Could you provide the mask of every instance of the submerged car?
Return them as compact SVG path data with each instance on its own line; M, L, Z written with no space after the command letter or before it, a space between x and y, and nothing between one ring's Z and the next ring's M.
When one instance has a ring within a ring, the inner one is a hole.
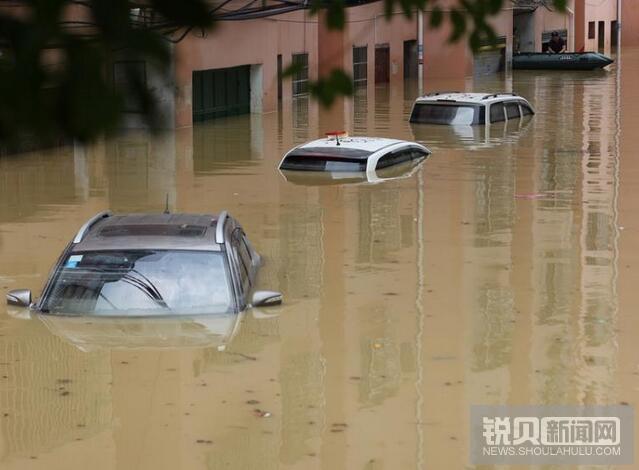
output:
M355 176L365 173L374 179L376 171L409 162L418 162L426 158L431 152L421 144L396 139L367 137L349 137L342 133L329 133L327 138L312 141L294 148L287 153L279 164L279 170L300 171L308 171L351 174Z
M225 211L218 215L174 214L146 214L112 215L108 211L98 214L83 225L61 255L43 290L41 298L33 304L29 290L13 290L6 295L9 305L28 307L44 314L118 316L144 316L182 314L238 313L249 306L267 306L281 303L282 295L278 292L254 290L261 258L253 248L239 223Z
M417 98L413 106L410 118L410 123L446 125L459 126L480 125L511 120L534 115L534 111L527 99L512 93L498 93L492 94L480 93L436 92Z

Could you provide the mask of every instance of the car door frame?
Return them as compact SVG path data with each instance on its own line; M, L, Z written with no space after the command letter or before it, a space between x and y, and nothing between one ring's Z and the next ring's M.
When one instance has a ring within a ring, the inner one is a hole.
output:
M255 287L257 274L257 269L260 265L261 259L249 243L245 233L239 223L229 220L225 227L225 248L233 281L232 281L238 311L244 310L250 303L250 295L253 291ZM243 237L246 244L248 253L251 259L251 263L248 270L248 287L243 286L242 276L240 263L243 263L239 250L239 246L235 246L236 241L241 244Z

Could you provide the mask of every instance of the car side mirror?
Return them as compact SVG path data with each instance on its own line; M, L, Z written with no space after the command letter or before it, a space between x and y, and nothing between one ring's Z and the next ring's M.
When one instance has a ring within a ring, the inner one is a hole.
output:
M16 290L12 290L7 293L6 297L8 306L9 305L21 307L29 307L32 302L32 295L30 289L18 289Z
M252 307L256 307L278 305L282 304L282 295L280 292L270 291L256 291L253 295L251 305Z

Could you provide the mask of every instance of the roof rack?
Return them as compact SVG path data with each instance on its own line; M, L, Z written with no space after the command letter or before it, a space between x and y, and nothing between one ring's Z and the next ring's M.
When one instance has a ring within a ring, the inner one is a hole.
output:
M73 243L76 244L80 243L86 234L94 224L103 219L111 216L111 211L104 211L97 214L88 220L79 230L73 240Z
M224 225L228 216L228 212L224 209L219 215L217 220L215 236L215 242L219 244L224 243Z
M504 92L500 93L488 94L481 98L483 100L490 99L488 98L496 97L504 95L511 96L518 96L517 94L510 92Z
M460 93L462 92L456 91L438 91L436 92L431 92L424 95L422 96L436 96L444 94Z

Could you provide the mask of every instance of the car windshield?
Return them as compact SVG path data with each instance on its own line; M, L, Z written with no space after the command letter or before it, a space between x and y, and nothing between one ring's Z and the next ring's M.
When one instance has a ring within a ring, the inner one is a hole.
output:
M477 106L467 105L430 104L419 103L414 106L413 111L411 115L410 122L416 123L433 124L460 125L470 125L478 123L477 111L480 109Z
M54 279L41 307L44 312L63 314L85 314L109 316L136 316L178 314L222 313L231 312L233 305L223 253L214 252L167 250L128 250L124 251L98 251L70 254L55 274Z
M280 169L284 170L309 171L348 172L362 172L366 170L366 165L367 159L373 152L366 150L335 146L337 147L309 147L299 148L289 153L280 165Z

